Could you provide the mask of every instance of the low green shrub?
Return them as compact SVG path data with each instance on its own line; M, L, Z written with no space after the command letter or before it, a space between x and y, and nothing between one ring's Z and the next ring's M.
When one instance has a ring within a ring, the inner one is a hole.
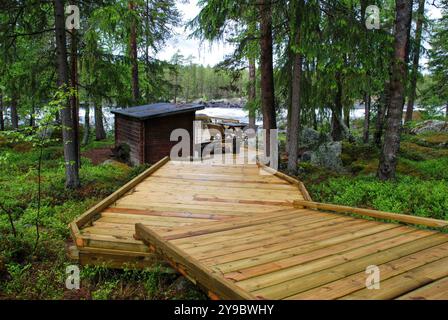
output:
M381 182L374 176L359 176L357 177L343 177L331 178L321 184L307 185L313 197L316 201L359 207L371 208L384 211L403 213L440 219L448 219L448 185L445 181L431 180L424 180L416 177L406 176L401 176L395 181Z

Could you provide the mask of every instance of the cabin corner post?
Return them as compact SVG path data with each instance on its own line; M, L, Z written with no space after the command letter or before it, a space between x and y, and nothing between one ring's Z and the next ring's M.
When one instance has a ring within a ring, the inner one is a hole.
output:
M117 117L114 117L114 144L116 148L118 145L118 140L117 125Z
M141 121L140 124L140 142L139 151L140 155L139 156L140 160L140 164L142 164L146 163L146 122L148 121Z

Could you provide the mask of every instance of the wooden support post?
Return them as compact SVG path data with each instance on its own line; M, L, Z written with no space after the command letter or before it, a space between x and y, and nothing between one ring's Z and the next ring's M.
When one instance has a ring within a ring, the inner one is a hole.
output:
M232 153L235 154L239 154L240 148L240 146L238 142L237 143L237 139L236 134L232 139Z

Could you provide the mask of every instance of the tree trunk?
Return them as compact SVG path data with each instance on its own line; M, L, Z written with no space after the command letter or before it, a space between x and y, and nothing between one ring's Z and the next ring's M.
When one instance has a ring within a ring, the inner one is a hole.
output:
M78 93L79 93L77 84L78 72L77 46L76 29L69 30L71 34L70 51L70 62L71 66L70 79L70 86L75 90L76 94L70 96L70 103L72 112L73 126L72 130L73 130L74 141L72 142L75 144L77 161L77 165L79 168L81 164L80 159L80 146L79 139L80 141L79 131L79 108ZM76 4L76 1L70 1L71 4Z
M89 142L90 132L90 104L87 104L85 108L84 128L84 132L83 136L82 145L86 146Z
M178 103L177 102L177 93L178 83L177 64L176 67L175 80L174 95L174 104Z
M293 174L297 171L298 149L299 137L301 124L300 123L301 110L300 101L300 89L302 70L302 56L299 54L295 54L293 64L292 87L291 107L290 132L289 136L288 159L288 171Z
M66 183L66 188L76 188L80 185L79 178L79 169L77 165L77 147L75 143L75 136L73 130L73 119L69 101L67 102L60 112L62 127L65 165ZM56 43L57 71L58 69L58 86L60 87L64 86L69 87L67 54L65 30L64 4L63 0L54 0L55 29Z
M317 131L318 129L318 123L317 119L316 110L313 109L311 110L312 114L312 119L313 129Z
M149 9L149 1L147 0L145 2L145 57L145 64L146 86L145 99L147 103L149 103L150 87L151 87L150 82L151 84L151 72L149 66L149 47L150 37L149 20L150 16Z
M448 102L446 105L445 116L448 120Z
M300 100L301 90L300 90L302 74L302 55L297 52L293 52L291 90L291 110L290 123L291 127L289 128L290 134L289 133L288 162L287 169L291 174L295 174L297 170L298 150L299 135L301 126L300 122L301 110ZM296 2L295 15L296 30L294 32L294 43L296 47L300 46L301 30L300 26L301 22L299 17L302 6L301 6L300 0Z
M35 125L35 121L34 117L35 109L34 102L32 102L30 115L29 124L30 127L34 127Z
M249 88L248 101L250 106L249 113L249 127L251 128L255 128L255 121L256 123L255 114L255 107L254 105L256 97L256 72L255 59L253 58L249 58Z
M411 74L410 85L410 90L405 120L407 122L412 120L415 99L416 95L416 91L418 72L420 53L422 33L422 29L424 17L424 12L425 0L419 0L419 5L417 14L416 29L415 40L415 44L413 52L413 62Z
M261 104L263 116L263 126L266 131L266 155L270 155L270 129L276 129L275 98L274 91L273 68L273 58L272 35L272 13L270 4L270 0L262 0L260 4L260 12L261 16L260 29L261 33L260 44L261 54L260 58L261 86Z
M344 113L344 122L347 128L350 128L350 108L349 106L345 106L343 107Z
M291 130L291 119L292 97L292 85L288 85L290 86L287 86L287 108L286 131L285 152L289 155L290 138ZM293 66L292 68L293 62L293 54L291 48L293 39L292 40L290 36L289 38L287 47L290 48L288 51L288 59L286 69L287 70L289 71L286 76L287 77L286 82L291 84L292 82L292 74Z
M140 98L139 85L138 66L137 43L136 24L135 17L132 18L130 29L130 53L131 67L132 89L132 96L134 103L138 103ZM134 2L129 0L129 10L134 11Z
M370 119L370 115L371 97L369 93L368 95L367 91L364 96L365 114L364 120L363 137L363 141L364 143L368 143L369 139Z
M339 72L336 75L337 89L334 106L332 110L331 133L333 141L341 141L343 138L343 129L341 125L342 119L342 108L343 110L342 101L342 89L341 76Z
M411 23L412 7L412 1L404 0L396 0L395 38L394 45L394 58L392 61L392 70L390 86L390 99L388 107L386 129L377 175L382 180L387 180L395 178L396 167L397 163L397 156L400 144L400 135L402 120L406 79L407 77L406 50L408 43Z
M369 139L370 119L370 114L371 98L370 93L366 91L364 95L364 99L365 113L364 118L363 137L363 141L364 143L368 143ZM366 0L362 0L360 1L361 9L361 23L364 24L365 22L365 16L368 3L368 1ZM367 77L368 87L370 87L370 73L371 72L367 71ZM368 40L367 35L368 30L366 28L364 32L366 40Z
M34 116L35 112L35 96L34 94L36 90L36 78L35 71L33 70L31 70L31 90L33 93L31 97L31 109L29 123L30 127L34 127L35 125L35 120Z
M10 113L12 129L17 130L19 126L18 122L19 122L18 116L17 105L17 95L15 87L13 86L12 90L11 99Z
M102 140L106 139L106 133L104 128L103 119L102 107L101 104L96 101L94 101L94 106L95 128L96 140Z
M389 85L390 87L389 81L386 81L384 85L384 89L383 93L380 98L378 105L377 115L375 127L374 141L377 146L381 148L381 143L383 131L385 114L386 114L387 110L387 106L389 103Z
M1 91L0 92L0 131L4 131L5 129L4 122L3 101L3 95Z

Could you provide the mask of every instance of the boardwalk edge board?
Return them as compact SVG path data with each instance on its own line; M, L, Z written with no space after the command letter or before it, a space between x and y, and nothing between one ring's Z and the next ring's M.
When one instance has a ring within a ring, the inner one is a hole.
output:
M149 246L153 248L154 251L161 254L165 257L168 258L173 267L183 274L188 276L188 278L194 282L199 284L211 291L210 295L212 298L246 300L255 300L256 297L238 287L231 282L215 275L212 271L207 269L198 261L158 235L158 234L138 222L135 226L135 238L142 241Z
M346 206L323 203L308 201L294 200L294 206L302 208L303 207L311 209L324 210L336 212L341 213L350 213L377 218L390 220L394 220L399 222L425 226L437 228L444 228L448 226L448 221L430 218L421 217L410 215L388 212L369 209L365 209Z
M257 162L257 166L268 172L273 174L278 177L298 187L303 196L306 201L312 201L312 199L306 187L303 182L299 180L281 172L273 169L268 166L265 165L258 161Z

